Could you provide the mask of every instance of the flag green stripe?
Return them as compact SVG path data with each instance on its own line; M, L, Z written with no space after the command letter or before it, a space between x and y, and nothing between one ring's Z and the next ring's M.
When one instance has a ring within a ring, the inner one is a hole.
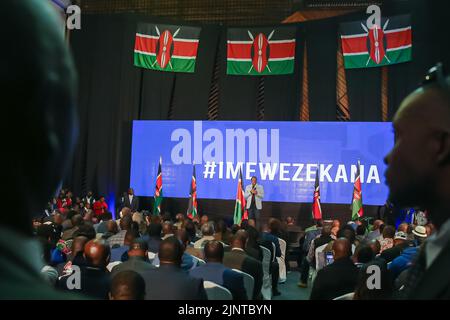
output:
M140 67L149 69L156 70L171 72L188 72L193 73L195 70L196 59L194 58L181 59L172 57L170 60L170 62L173 68L171 68L169 64L163 70L156 61L156 56L147 55L139 53L134 52L134 65Z
M227 74L232 75L272 75L289 74L293 73L294 69L294 59L290 60L278 61L269 61L268 65L269 68L266 67L261 73L257 72L252 66L252 61L233 61L227 60ZM249 72L250 68L252 70ZM270 67L271 73L269 70Z
M390 62L390 64L385 57L380 64L376 64L371 58L367 66L366 64L369 58L369 54L354 55L350 55L344 56L344 64L346 69L358 68L375 67L410 61L412 54L412 47L403 49L397 50L387 52L386 54Z

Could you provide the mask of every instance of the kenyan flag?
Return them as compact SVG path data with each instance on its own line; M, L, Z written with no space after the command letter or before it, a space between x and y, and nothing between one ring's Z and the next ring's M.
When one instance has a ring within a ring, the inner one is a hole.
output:
M363 216L362 194L361 184L360 169L360 161L358 161L358 165L354 184L353 196L352 197L352 220L356 220L361 217Z
M277 28L247 28L243 29L237 28L232 28L228 29L227 52L227 74L232 75L271 75L292 74L294 70L295 46L295 28L289 27L279 27Z
M239 178L238 182L236 199L234 212L234 216L233 218L234 224L241 225L242 220L248 220L248 212L246 208L246 201L244 193L242 174L242 170L240 167L239 174Z
M340 27L345 69L358 68L375 67L388 65L410 61L412 54L412 35L410 18L409 14L381 19L381 26L375 26L370 29L366 26L366 21L362 21L346 23L341 24Z
M162 164L162 158L160 157L158 168L158 170L155 187L154 200L153 215L161 215L161 203L163 199L163 193L162 186L163 188L162 181L162 172L161 168Z
M192 219L198 215L197 202L197 188L196 181L195 164L193 167L193 172L190 185L190 190L189 194L190 196L189 200L189 204L187 212L187 216L191 219Z
M144 24L138 24L138 29L136 35L134 53L134 65L140 67L156 70L175 72L186 72L193 73L195 70L195 65L199 40L200 28L193 27L166 25Z

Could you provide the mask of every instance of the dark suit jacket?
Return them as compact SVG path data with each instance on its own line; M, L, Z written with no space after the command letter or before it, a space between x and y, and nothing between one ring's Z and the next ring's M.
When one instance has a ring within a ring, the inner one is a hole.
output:
M128 270L134 271L140 274L142 274L149 270L153 270L157 267L154 266L147 260L143 257L142 257L133 256L128 258L128 260L122 263L117 265L112 269L111 274L111 278L112 278L120 272Z
M70 290L67 286L67 281L70 275L64 276L58 280L57 287L66 290L73 292L81 293L89 297L96 299L109 299L110 281L110 273L105 269L101 269L96 267L84 266L80 266L81 284L81 289L74 289Z
M418 281L416 287L408 298L409 299L418 299L422 300L437 299L443 299L447 300L450 299L450 275L449 271L450 269L450 242L440 253L423 275Z
M134 194L131 204L129 200L129 195L127 194L128 195L124 195L123 200L122 207L126 207L130 208L132 212L138 211L139 207L139 198L135 195Z
M254 284L253 299L257 299L260 297L262 285L263 277L263 272L262 263L246 254L244 251L238 250L232 250L224 254L223 264L227 267L231 269L237 269L247 273L254 277Z
M342 258L337 260L336 260L331 264L321 269L318 273L313 286L310 298L312 300L329 300L354 291L357 281L358 273L358 269L354 264L350 258Z
M159 268L141 273L146 283L146 288L151 288L146 293L145 300L207 300L206 292L203 286L203 280L194 278L177 266L161 264Z
M206 281L210 281L220 285L228 289L232 294L234 300L248 300L247 295L245 290L243 277L242 274L227 268L221 263L207 263L190 270L189 274L196 278L200 278Z
M142 240L147 242L148 246L148 251L153 252L151 253L156 253L159 251L159 247L161 242L161 238L160 237L154 238L156 237L149 237L149 235L145 235L141 237Z

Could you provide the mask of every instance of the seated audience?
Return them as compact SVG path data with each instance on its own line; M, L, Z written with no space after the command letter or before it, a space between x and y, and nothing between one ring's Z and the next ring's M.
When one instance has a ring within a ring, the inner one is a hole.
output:
M387 300L392 298L393 291L393 287L391 279L389 272L386 267L386 264L378 260L374 260L371 262L363 265L360 270L358 274L358 278L355 289L353 300ZM373 279L374 271L369 270L367 269L371 267L376 267L380 272L378 273L380 277L379 279ZM375 287L369 288L369 284L373 285ZM368 279L371 277L372 275L372 279ZM378 285L379 287L375 286Z
M201 265L193 269L188 273L195 278L201 278L205 281L211 281L227 288L232 294L234 300L247 300L247 295L245 290L243 277L242 274L225 267L223 264L224 251L223 244L218 241L215 240L206 242L204 249L204 253L206 261L206 264Z
M354 291L355 286L357 282L358 268L356 267L351 259L351 245L347 238L339 238L333 242L333 257L334 261L319 271L313 285L310 298L312 300L329 300Z
M107 244L112 248L115 246L123 246L124 244L125 237L127 233L127 231L131 230L132 220L132 219L131 215L127 214L120 219L120 228L121 230L116 234L112 236L107 239Z
M158 254L160 261L160 267L154 270L146 271L142 275L146 283L146 288L152 288L146 291L146 300L206 300L207 298L203 284L203 280L194 278L190 276L186 272L181 269L181 264L183 252L183 246L177 238L173 237L169 237L161 242Z
M245 249L248 236L247 232L244 230L238 230L232 239L231 246L231 250L224 254L223 264L227 267L233 269L237 269L247 273L251 275L254 279L254 284L253 299L260 299L262 285L263 273L262 263L259 261L246 254L244 250Z
M74 269L72 274L63 276L58 280L58 287L67 290L75 291L96 299L109 299L110 281L110 275L106 268L109 262L110 256L110 250L108 245L102 240L91 240L85 244L84 255L86 260L86 264L82 266L79 266L79 270ZM74 273L78 273L79 277L79 283L77 283L77 279L73 277Z
M212 223L206 222L201 226L201 231L202 237L194 243L194 247L198 249L202 249L206 241L210 241L215 240L214 233L215 233L214 226Z
M163 240L167 239L167 238L175 236L174 235L174 228L171 222L169 221L165 221L162 225L162 232L163 236L160 238Z
M128 251L128 259L122 263L115 266L113 268L111 271L111 276L113 277L117 274L126 270L134 271L140 274L146 271L151 270L155 268L148 259L148 247L147 242L141 239L134 239L131 244Z
M394 246L395 228L392 226L388 225L384 227L382 234L382 239L380 240L381 250L380 248L380 253L381 253L386 250L391 248Z

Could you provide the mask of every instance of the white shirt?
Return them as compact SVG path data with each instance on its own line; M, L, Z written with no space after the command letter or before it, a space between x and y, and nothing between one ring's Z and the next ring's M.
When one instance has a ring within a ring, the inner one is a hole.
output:
M426 258L426 268L428 269L436 259L444 248L445 248L450 241L450 218L440 227L439 231L429 237L425 243L426 247L426 252L425 250Z
M132 203L133 195L129 195L129 203L131 204Z

